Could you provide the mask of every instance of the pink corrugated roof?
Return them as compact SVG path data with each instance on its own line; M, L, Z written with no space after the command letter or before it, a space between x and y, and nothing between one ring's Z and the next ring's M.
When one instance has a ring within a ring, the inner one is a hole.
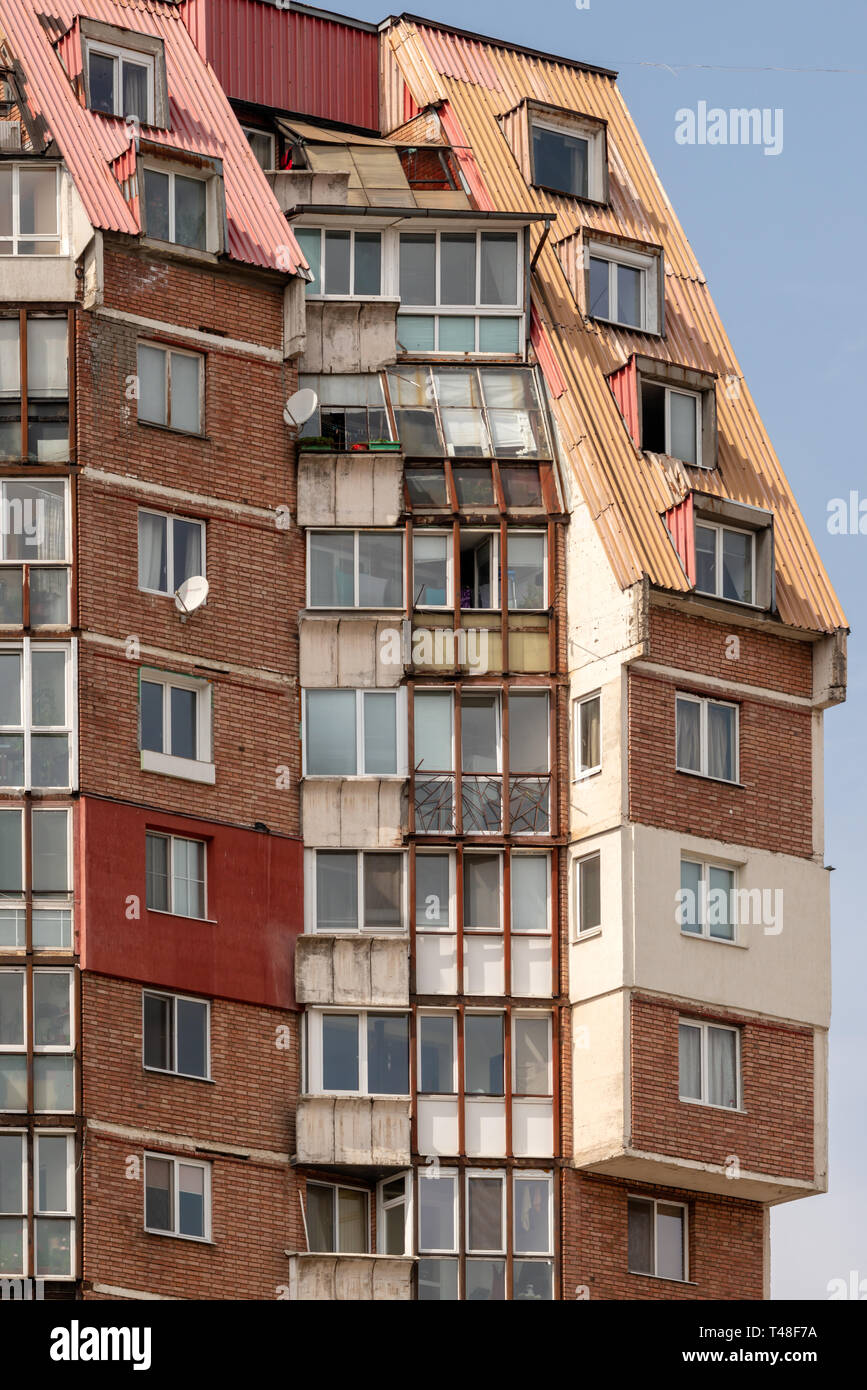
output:
M58 145L93 225L106 231L140 234L137 199L128 204L115 173L118 159L129 148L129 133L122 120L93 113L82 106L61 61L61 52L72 74L80 67L77 19L87 18L165 40L170 129L147 127L142 131L150 142L222 160L230 257L254 265L294 271L306 264L261 168L254 157L212 69L199 54L176 6L143 0L0 0L0 22L15 56L26 74L28 105L35 115L41 116ZM49 28L39 19L48 14Z

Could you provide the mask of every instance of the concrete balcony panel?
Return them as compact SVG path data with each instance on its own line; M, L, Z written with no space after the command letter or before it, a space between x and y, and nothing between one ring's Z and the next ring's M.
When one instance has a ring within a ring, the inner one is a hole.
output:
M400 300L317 300L308 298L306 308L306 345L299 363L299 370L306 373L366 373L378 371L396 362L396 318Z
M339 936L306 934L297 939L295 956L296 996L299 1003L383 1007L409 1006L409 961L408 944L405 936Z
M300 683L303 688L393 688L400 684L404 671L401 658L402 618L398 613L391 618L376 618L368 616L315 616L308 613L300 622Z
M349 172L327 171L298 170L270 171L266 174L282 211L289 211L300 205L321 205L346 206L349 177Z
M299 1102L297 1110L297 1145L296 1160L298 1164L398 1167L408 1166L410 1159L410 1100L406 1098L339 1096L304 1096Z
M813 1181L785 1178L770 1174L747 1171L720 1164L701 1163L665 1154L643 1152L623 1144L604 1157L576 1156L576 1167L586 1171L639 1183L654 1184L773 1204L827 1191L827 1182L818 1177Z
M298 457L298 487L297 520L301 527L334 526L391 526L397 523L403 511L403 462L400 454L389 452L325 453L300 450Z
M402 842L401 826L406 822L406 783L401 780L364 779L356 781L340 779L316 779L305 781L302 790L302 811L305 842L320 849L348 847L357 849L398 848Z
M69 256L4 256L0 261L0 300L24 302L30 301L66 303L74 303L77 286L74 260Z
M399 1301L412 1299L412 1274L415 1261L410 1257L389 1257L377 1255L348 1255L296 1253L289 1256L288 1299L298 1301Z

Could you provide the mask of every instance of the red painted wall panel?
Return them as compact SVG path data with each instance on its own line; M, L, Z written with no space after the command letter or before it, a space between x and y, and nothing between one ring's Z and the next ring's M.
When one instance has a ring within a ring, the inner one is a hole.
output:
M637 371L634 355L621 369L609 375L608 381L636 447L640 447L641 434L638 413L637 384Z
M294 1008L294 940L302 928L302 844L297 840L165 813L126 803L83 796L80 802L78 934L82 968L164 987L280 1008ZM207 841L207 921L149 911L145 904L145 833L150 829ZM130 897L139 898L140 918L128 917Z
M693 494L689 493L683 501L666 513L666 524L685 571L691 583L695 585L697 578Z

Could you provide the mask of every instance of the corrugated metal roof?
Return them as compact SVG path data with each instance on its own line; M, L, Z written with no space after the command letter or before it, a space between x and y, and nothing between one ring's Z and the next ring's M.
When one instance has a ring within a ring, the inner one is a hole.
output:
M533 282L533 304L566 388L553 402L562 442L582 494L593 515L619 585L626 587L647 576L656 586L685 593L690 587L664 518L693 489L761 507L774 512L778 611L786 625L822 633L846 626L846 620L758 414L695 257L611 76L402 18L384 33L384 108L398 124L402 79L420 107L441 100L441 125L453 148L463 147L461 165L480 206L556 214L558 242L582 226L664 247L667 336L658 339L584 320L551 237L542 248ZM639 451L631 439L608 380L636 352L717 374L718 466L713 470L695 469ZM610 205L597 206L528 186L501 118L530 99L607 121Z
M229 254L234 259L258 266L294 271L306 264L266 179L238 125L228 101L213 72L199 54L177 6L152 0L0 0L0 22L15 56L26 73L28 106L43 118L70 171L92 224L100 229L136 235L141 231L136 198L127 202L113 167L129 182L129 170L121 158L129 151L130 135L122 120L91 112L81 104L40 16L43 7L52 9L51 22L66 35L59 45L73 74L81 65L76 20L87 18L164 40L166 60L170 129L145 128L148 141L221 160L224 175Z

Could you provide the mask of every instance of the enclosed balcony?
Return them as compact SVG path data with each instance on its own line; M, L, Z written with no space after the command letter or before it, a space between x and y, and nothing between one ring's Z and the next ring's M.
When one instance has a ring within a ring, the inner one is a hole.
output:
M307 1095L300 1099L297 1110L296 1162L300 1165L340 1165L385 1168L408 1167L410 1160L410 1101L408 1097L343 1095Z
M318 935L304 934L297 939L295 960L296 996L299 1003L318 1005L350 1005L380 1007L409 1007L409 954L406 936L340 935Z

